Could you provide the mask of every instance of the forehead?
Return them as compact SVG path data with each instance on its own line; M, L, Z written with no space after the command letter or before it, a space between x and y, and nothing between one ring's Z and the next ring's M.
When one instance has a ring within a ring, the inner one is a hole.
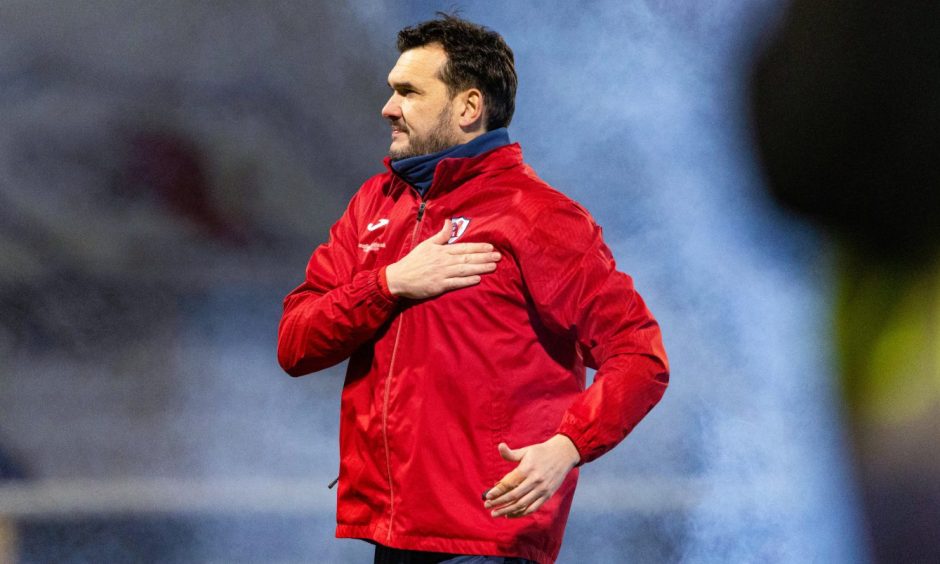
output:
M441 83L439 71L447 59L445 50L437 43L408 50L401 54L393 69L389 73L388 80L390 84L407 82L418 85L418 84L427 85L436 81Z

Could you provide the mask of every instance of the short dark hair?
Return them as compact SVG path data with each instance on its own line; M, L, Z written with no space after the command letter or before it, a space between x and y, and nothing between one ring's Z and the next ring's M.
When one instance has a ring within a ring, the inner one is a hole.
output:
M454 15L438 12L439 19L426 21L403 29L398 33L397 47L400 53L416 48L436 43L442 46L447 56L447 62L442 66L440 79L447 85L451 97L468 88L476 87L484 94L485 124L487 130L509 126L514 112L514 102L517 86L517 76L514 66L513 52L499 34L487 28L462 19Z

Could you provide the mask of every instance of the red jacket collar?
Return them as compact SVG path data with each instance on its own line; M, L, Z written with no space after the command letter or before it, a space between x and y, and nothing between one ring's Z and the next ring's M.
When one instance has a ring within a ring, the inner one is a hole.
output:
M452 190L476 176L482 173L495 171L509 168L523 164L522 152L519 143L511 143L474 157L456 158L446 158L441 160L436 167L433 182L425 197L437 196ZM383 161L386 168L391 175L395 189L402 189L409 185L396 174L391 167L391 160L388 156Z

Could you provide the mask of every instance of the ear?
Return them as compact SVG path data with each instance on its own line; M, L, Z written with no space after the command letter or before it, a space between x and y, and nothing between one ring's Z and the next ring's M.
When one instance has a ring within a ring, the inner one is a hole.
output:
M470 88L459 95L461 102L458 106L459 111L458 122L460 127L465 130L473 130L484 126L484 100L482 92L478 89L474 88Z

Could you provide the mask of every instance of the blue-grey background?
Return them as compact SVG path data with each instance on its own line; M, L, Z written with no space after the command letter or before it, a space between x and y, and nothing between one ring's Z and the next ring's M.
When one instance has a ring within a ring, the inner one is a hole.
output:
M6 0L0 11L0 561L366 562L372 551L366 543L332 539L334 498L326 486L337 473L337 421L343 366L294 381L279 371L274 356L281 297L302 280L306 260L363 179L380 170L389 131L380 116L397 30L455 6L453 2L74 2ZM825 240L768 200L753 149L745 94L750 63L786 6L773 0L699 2L639 0L631 2L466 2L462 15L500 31L515 51L520 84L511 135L540 176L586 206L604 228L607 241L661 323L672 366L672 382L662 402L622 445L583 470L560 562L859 562L868 559L844 444L829 344L830 260Z

